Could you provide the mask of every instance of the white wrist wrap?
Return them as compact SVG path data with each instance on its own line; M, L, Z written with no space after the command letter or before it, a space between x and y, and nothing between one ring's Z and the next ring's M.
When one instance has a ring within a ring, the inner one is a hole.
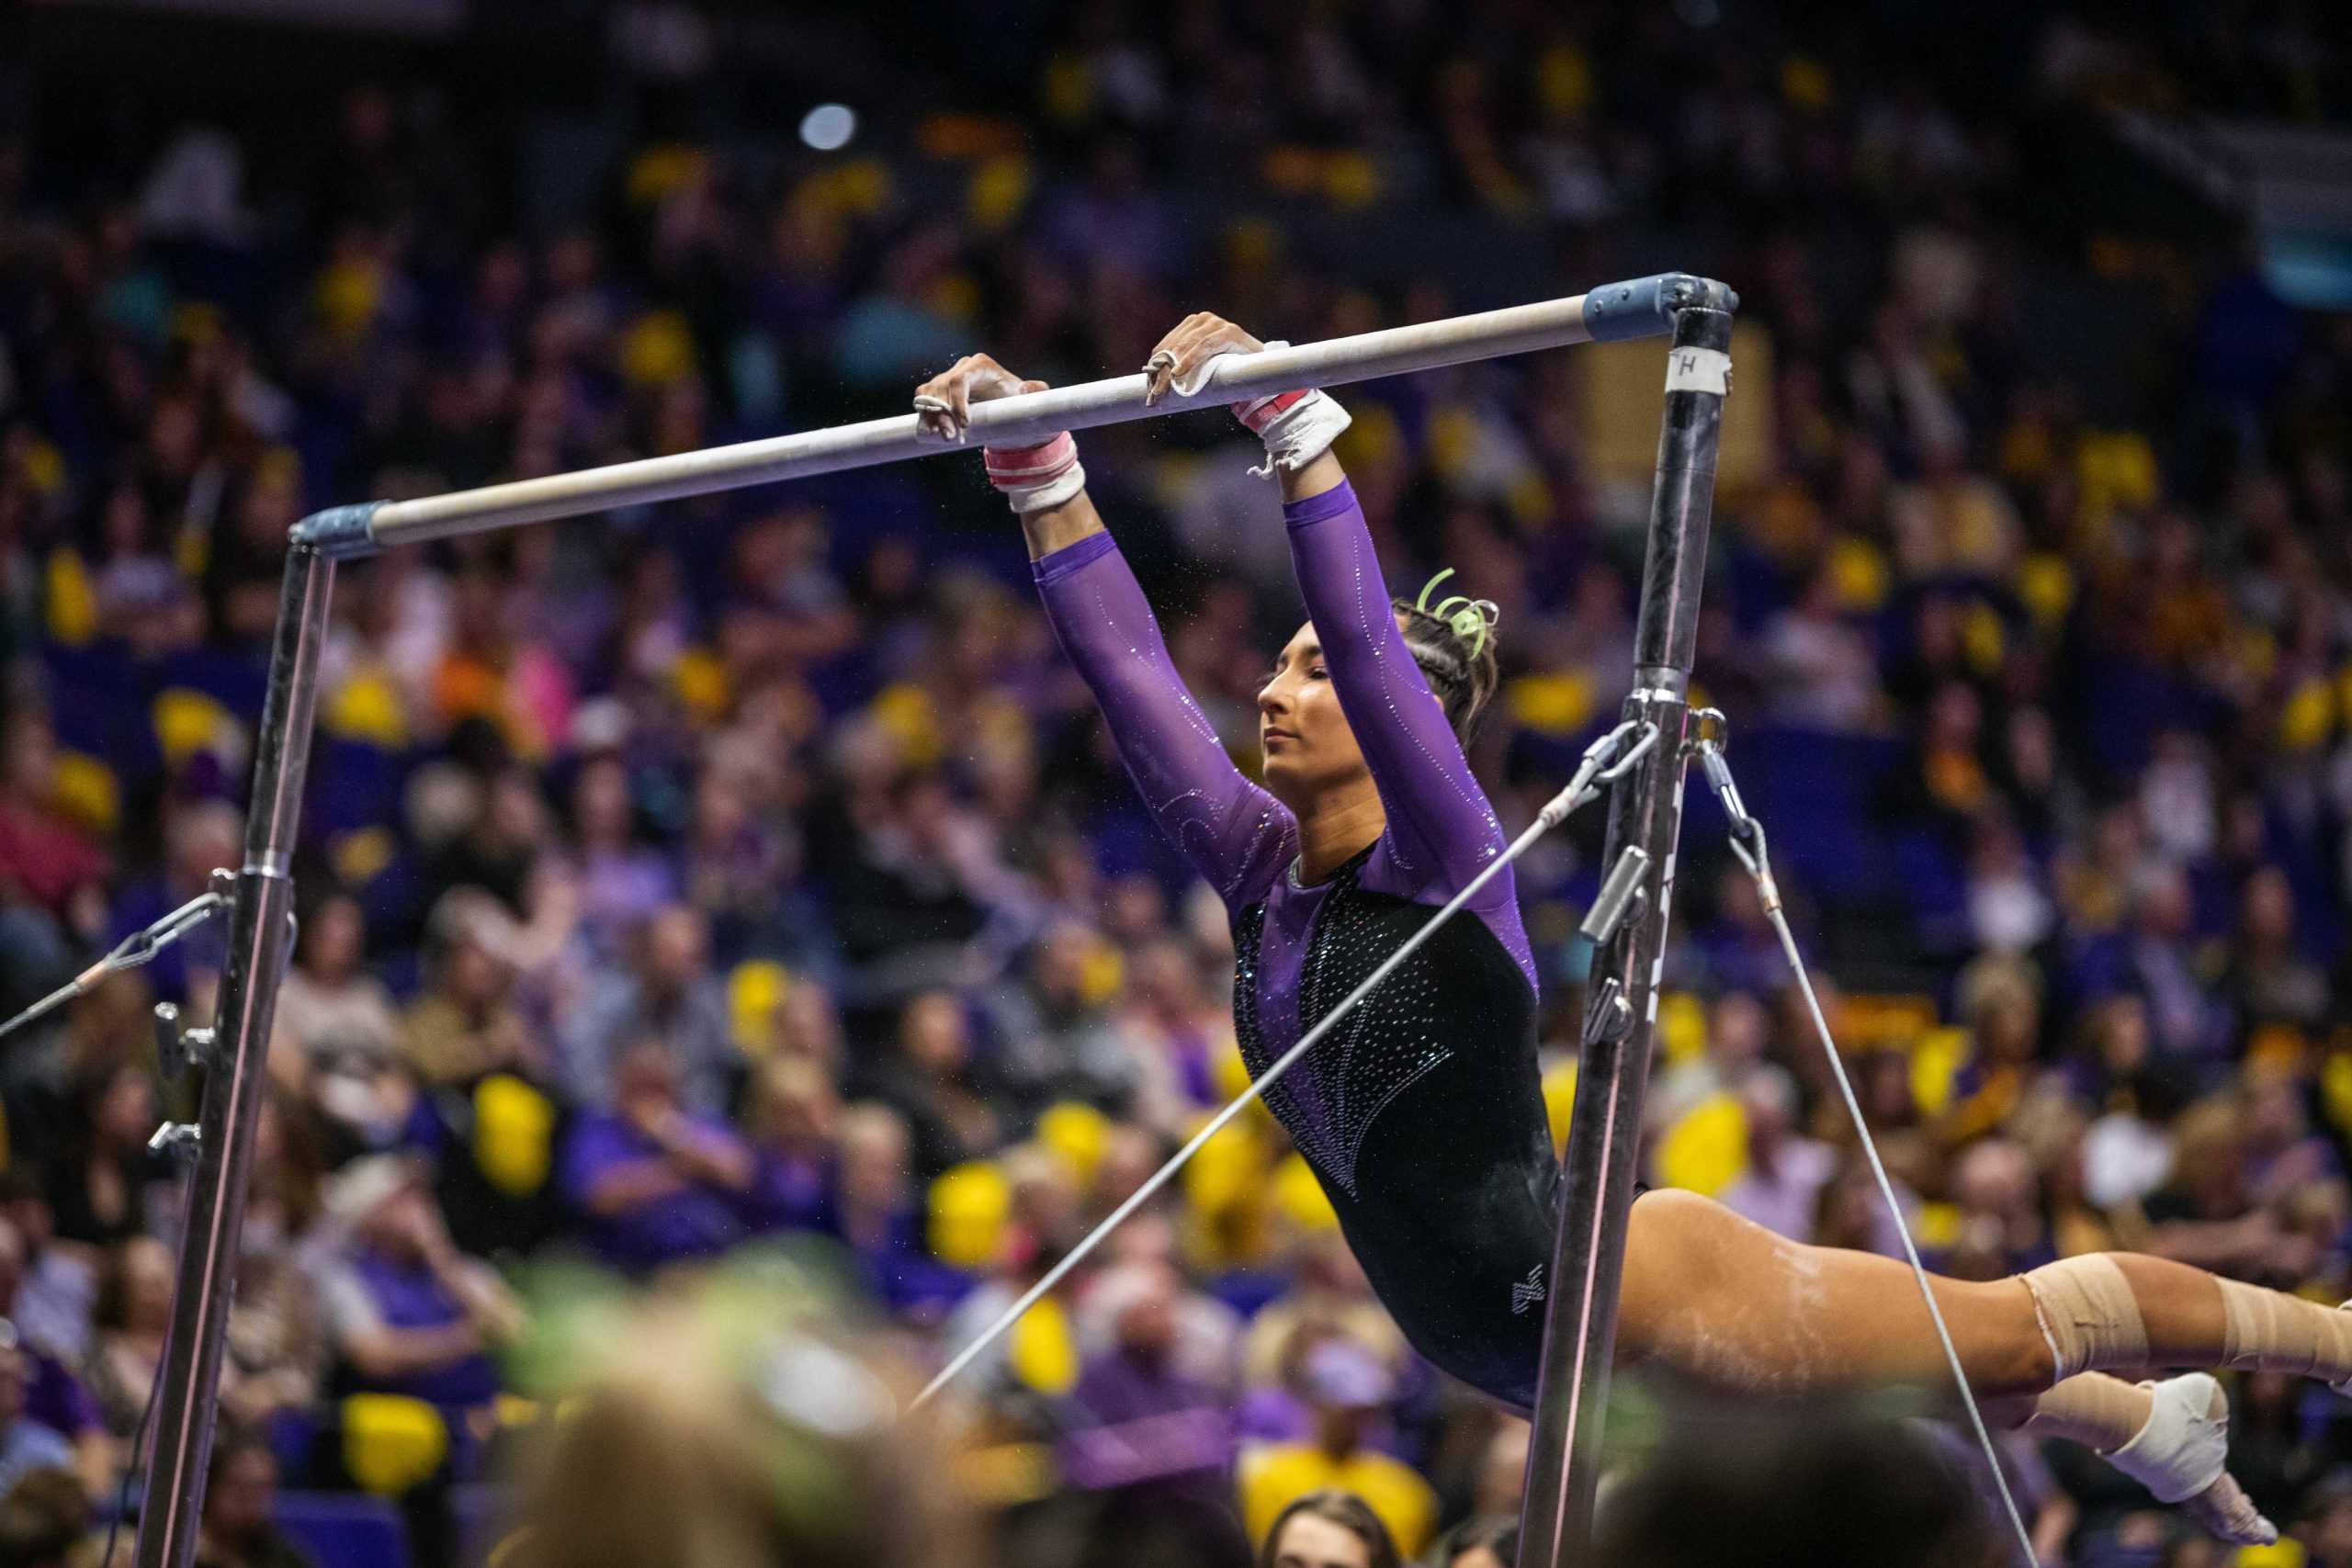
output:
M1272 477L1276 471L1294 472L1324 453L1352 421L1345 409L1323 391L1313 389L1299 389L1239 400L1228 405L1237 418L1266 445L1268 463L1250 471L1259 478ZM1236 350L1227 345L1192 367L1186 376L1173 383L1175 389L1189 396L1203 390L1216 358ZM1262 345L1269 350L1290 346L1283 340L1272 340Z
M1023 514L1069 503L1085 488L1086 479L1072 435L1067 430L1040 444L1020 448L985 448L983 456L989 482L1005 495L1013 512Z
M1235 415L1265 443L1268 464L1251 471L1260 477L1270 477L1277 470L1293 473L1327 451L1352 422L1345 408L1320 389L1282 393L1231 405Z

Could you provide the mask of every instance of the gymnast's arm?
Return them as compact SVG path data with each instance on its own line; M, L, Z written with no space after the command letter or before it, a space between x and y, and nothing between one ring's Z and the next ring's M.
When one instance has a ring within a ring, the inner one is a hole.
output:
M1060 645L1092 691L1127 770L1159 828L1228 903L1236 908L1252 901L1280 869L1294 839L1288 810L1241 773L1178 674L1148 603L1083 491L1068 505L1023 516L1037 588Z
M1364 515L1338 461L1328 450L1295 470L1282 471L1285 518L1296 577L1338 697L1368 765L1406 867L1434 878L1445 894L1458 891L1505 847L1505 836L1436 695L1400 631ZM1509 877L1498 877L1483 891L1482 902L1509 901L1513 896Z
M1072 440L1066 433L1035 447L988 452L991 482L1007 493L1021 519L1038 592L1059 643L1098 702L1120 755L1158 827L1232 908L1245 906L1263 891L1291 852L1295 833L1287 809L1241 773L1178 674L1149 604L1084 490ZM959 428L972 400L1044 389L1041 382L1016 380L984 355L974 355L923 387L917 399L928 423L940 418Z
M1270 462L1281 479L1295 572L1335 690L1374 780L1398 867L1439 897L1456 892L1505 847L1505 837L1437 698L1401 633L1364 517L1329 443L1346 423L1344 412L1319 393L1292 392L1235 405L1236 414L1268 443ZM1148 395L1156 399L1171 387L1192 388L1218 354L1259 351L1264 344L1236 325L1210 313L1195 313L1162 340L1148 370ZM1498 875L1475 905L1485 911L1512 901L1511 879Z

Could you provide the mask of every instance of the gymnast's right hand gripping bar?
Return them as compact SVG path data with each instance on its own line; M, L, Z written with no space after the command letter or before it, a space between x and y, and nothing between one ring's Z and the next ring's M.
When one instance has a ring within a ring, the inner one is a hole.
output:
M1303 387L1329 387L1561 346L1665 334L1685 308L1736 309L1736 296L1723 283L1670 273L1608 285L1577 296L1214 360L1200 389L1147 404L1141 373L992 400L973 407L967 439L976 445L1023 445L1056 433L1145 419ZM293 539L335 557L365 556L395 546L915 458L956 447L922 433L912 413L411 500L370 502L323 509L295 525Z

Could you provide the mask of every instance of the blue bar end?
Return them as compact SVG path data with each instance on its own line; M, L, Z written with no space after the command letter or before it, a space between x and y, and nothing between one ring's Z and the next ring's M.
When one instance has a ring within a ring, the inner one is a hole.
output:
M1736 293L1722 283L1682 273L1668 273L1593 288L1585 297L1584 321L1593 342L1612 342L1662 334L1671 332L1675 314L1683 309L1700 308L1736 312L1739 302Z

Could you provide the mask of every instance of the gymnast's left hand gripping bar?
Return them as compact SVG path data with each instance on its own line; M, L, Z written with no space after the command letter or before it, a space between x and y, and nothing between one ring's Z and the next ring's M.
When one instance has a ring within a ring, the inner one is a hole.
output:
M1671 331L1677 312L1691 306L1730 309L1736 299L1724 285L1684 274L1671 273L1611 285L1567 298L1216 360L1201 389L1146 403L1144 376L1136 374L985 402L973 407L967 446L1016 445L1046 438L1056 432L1136 421L1303 387L1329 387L1577 344L1659 335ZM959 448L922 433L910 414L411 500L323 509L295 525L293 538L334 557L356 557L402 545L930 456Z

